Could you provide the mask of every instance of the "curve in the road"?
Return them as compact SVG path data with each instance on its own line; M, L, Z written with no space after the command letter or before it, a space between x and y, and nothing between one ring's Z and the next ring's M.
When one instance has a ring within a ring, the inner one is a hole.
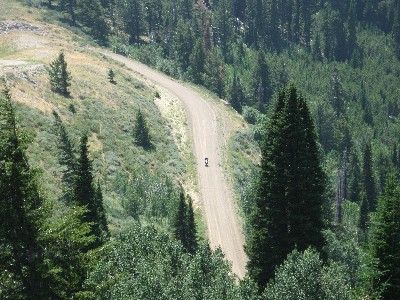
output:
M202 98L198 93L138 62L117 54L110 52L102 51L101 53L117 61L124 63L127 67L151 80L156 84L165 88L175 95L181 100L185 107L192 132L194 153L197 161L197 166L203 210L208 230L208 236L212 249L220 246L225 254L227 260L232 263L232 271L241 279L245 274L245 268L247 260L243 247L244 243L244 239L231 192L227 181L224 176L222 168L222 155L223 147L221 147L223 138L221 132L218 122L223 122L223 118L219 118L218 114L222 113L220 109L214 104ZM207 156L209 160L209 167L205 167L203 159Z

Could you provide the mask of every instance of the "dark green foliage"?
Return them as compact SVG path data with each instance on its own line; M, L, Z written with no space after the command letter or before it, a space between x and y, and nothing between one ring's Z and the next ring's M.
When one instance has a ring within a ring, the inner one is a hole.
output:
M75 203L87 209L87 212L83 215L82 222L89 223L91 228L90 235L94 235L96 239L89 247L89 249L95 248L102 244L104 241L103 237L107 235L108 233L107 227L103 228L105 215L102 201L101 192L97 191L97 193L93 182L94 178L93 175L92 162L89 157L88 146L88 137L86 133L81 137L80 148L80 154L77 165L76 172L76 180L74 188L74 199Z
M77 11L79 21L85 26L89 28L89 32L91 36L92 36L98 41L103 44L107 44L107 39L110 32L105 15L105 11L101 4L100 0L79 0L78 3L78 13Z
M343 113L344 105L344 101L343 97L344 97L343 93L342 86L339 75L337 70L334 70L331 76L331 103L334 109L335 109L336 115L338 117Z
M382 299L399 299L400 295L400 214L400 189L397 177L393 173L388 176L384 193L379 199L376 218L373 223L372 240L374 255L379 260L377 268L380 272L380 276L376 278L377 285L383 288Z
M279 94L274 112L268 125L267 133L263 140L261 148L262 154L261 169L255 209L250 218L252 232L246 245L246 250L249 257L248 267L249 275L258 283L260 291L264 288L268 280L273 277L275 267L282 263L288 253L297 245L298 249L302 251L311 245L321 250L324 243L322 235L322 208L324 188L324 175L319 163L319 157L313 123L305 101L298 93L294 85L288 91L282 90Z
M101 240L104 241L109 237L109 232L106 215L103 203L103 194L101 188L100 183L98 180L97 185L95 191L95 199L96 203L95 203L97 210L98 221L101 232Z
M50 84L52 88L52 90L60 94L65 96L69 96L69 92L68 88L70 87L71 76L67 68L67 64L65 60L65 56L63 51L60 51L59 55L55 60L50 63L48 71L49 75Z
M369 211L373 212L376 211L376 207L377 197L375 182L373 172L373 168L372 163L373 165L371 144L369 143L368 142L364 149L363 166L363 179L364 189L366 196L367 204L368 202Z
M1 271L0 280L0 298L25 299L43 299L49 297L50 293L45 277L42 272L44 265L43 248L39 239L40 231L46 216L46 210L44 206L44 199L39 188L37 172L30 167L25 153L27 146L26 138L20 131L16 122L15 113L11 100L10 94L7 89L0 99L0 221L0 267Z
M395 6L394 19L393 23L393 27L392 32L393 30L393 35L395 46L395 53L397 58L400 59L400 6L399 2L396 2Z
M195 253L197 246L196 227L191 199L189 197L189 201L187 204L183 191L181 191L180 194L177 214L176 215L173 224L174 235L176 239L180 241L187 252L193 254Z
M179 199L178 209L174 222L173 226L174 230L174 234L175 238L181 242L184 246L186 242L187 214L187 207L184 194L183 191L181 191Z
M74 150L71 142L67 132L63 123L60 117L57 112L53 111L55 132L56 136L56 144L58 148L58 161L62 168L62 178L63 200L67 203L72 203L73 199L73 188L75 184L76 176L76 160Z
M243 88L239 78L235 72L233 76L233 78L231 86L229 96L230 94L230 103L233 108L240 113L242 112L242 103L244 103L244 99Z
M361 193L360 209L359 224L359 228L365 231L369 228L369 213L370 211L369 206L365 193Z
M126 1L122 0L116 0L116 9L120 16L123 23L124 30L128 33L130 42L133 43L138 43L140 40L140 36L145 33L144 12L143 1L137 0Z
M225 80L224 75L225 77L223 58L222 52L217 48L213 48L210 52L207 57L205 69L206 73L204 77L204 85L210 90L215 93L222 99L225 95Z
M349 185L347 186L349 187L348 194L349 200L354 201L352 202L357 202L360 200L361 186L361 171L360 164L357 153L354 151L352 151L350 157Z
M182 70L182 71L186 72L188 69L190 61L190 56L192 52L195 41L194 35L192 31L188 22L180 21L178 25L176 33L174 37L173 45L174 55L178 64Z
M144 149L148 149L151 148L151 143L149 130L146 119L140 109L137 112L133 130L133 137L136 145L143 147Z
M205 66L206 56L202 39L198 39L193 49L193 51L189 58L190 64L190 70L191 76L193 79L194 83L201 84L203 83L203 79L205 72Z
M261 111L265 111L265 106L270 102L271 92L270 72L266 61L265 52L261 50L258 51L257 61L254 72L253 77L254 93L255 91L254 99L257 106Z
M76 25L76 14L77 0L59 0L61 10L69 14L72 22L72 24Z
M191 198L189 196L188 200L187 211L187 245L186 250L187 248L188 252L194 254L196 251L198 247L197 236L197 232L194 213L193 203Z
M115 76L113 69L110 68L108 72L108 79L110 83L115 84L116 84L116 82L114 78Z

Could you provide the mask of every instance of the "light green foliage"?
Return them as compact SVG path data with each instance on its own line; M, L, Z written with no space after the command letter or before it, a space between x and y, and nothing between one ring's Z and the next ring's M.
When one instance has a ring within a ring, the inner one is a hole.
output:
M237 289L234 277L228 274L229 266L223 259L222 252L218 250L213 253L206 245L201 245L196 255L185 254L181 245L171 239L168 235L162 234L152 227L144 227L136 223L122 234L109 246L109 250L101 259L89 275L86 286L93 294L96 299L171 299L238 299L236 293Z
M270 300L315 300L324 299L328 300L341 299L341 300L352 299L349 285L345 276L345 272L339 265L335 264L325 267L317 252L310 247L302 253L294 250L290 253L284 263L276 270L275 279L268 284L263 294L263 299Z
M153 173L145 169L130 174L131 180L128 180L128 176L119 172L114 181L114 189L121 198L122 200L122 205L130 216L134 218L144 217L148 219L158 220L160 222L167 220L172 220L178 206L179 192L174 186L174 185L170 178L161 174Z
M95 236L90 234L91 229L89 224L81 221L88 210L82 207L76 206L69 209L63 208L64 212L62 216L56 219L51 219L47 221L42 229L41 241L46 246L44 252L44 262L50 288L59 299L70 299L82 290L82 286L91 262L91 255L85 251L95 240Z
M349 282L353 288L356 286L358 279L359 272L361 272L362 266L362 258L366 251L361 247L360 240L363 234L358 227L359 209L359 205L355 203L347 201L343 201L343 216L342 223L333 229L328 229L324 231L324 236L326 240L326 245L324 249L328 259L328 262L335 263L341 266L348 278Z

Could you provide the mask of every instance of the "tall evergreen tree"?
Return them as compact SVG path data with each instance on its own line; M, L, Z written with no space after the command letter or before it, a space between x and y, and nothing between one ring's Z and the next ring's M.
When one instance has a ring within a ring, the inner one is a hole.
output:
M107 40L110 30L107 23L105 15L105 10L101 4L100 0L79 0L78 5L78 13L79 21L89 29L89 33L100 43L105 44Z
M197 232L194 214L192 199L189 197L188 201L187 214L187 249L189 253L194 254L196 251L198 246L197 239Z
M179 198L178 210L174 220L173 225L174 235L177 240L181 241L182 245L186 246L187 242L186 230L187 226L187 206L183 190L181 190Z
M255 101L261 111L265 109L266 104L269 103L271 95L271 88L270 73L268 65L266 61L265 53L263 50L259 50L258 52L256 65L255 66L253 80L253 85Z
M349 200L350 200L354 202L358 202L360 200L361 186L361 173L360 164L357 153L354 151L352 151L351 156L349 180L349 192L348 190Z
M0 299L47 299L50 295L46 279L43 274L44 265L43 248L40 242L39 236L45 217L44 199L39 189L37 172L29 165L25 152L27 147L26 139L21 133L16 122L14 109L12 105L10 93L6 91L4 96L0 96L0 230Z
M240 80L235 71L233 75L233 78L230 90L230 103L233 108L240 113L242 110L242 103L244 103L244 99L243 88L241 84Z
M80 148L80 154L77 165L74 199L77 205L86 207L87 211L84 215L82 221L90 224L91 226L90 235L94 235L96 239L89 247L90 250L102 244L101 216L99 216L99 212L104 213L104 209L99 207L96 197L96 192L93 180L94 179L93 174L92 163L89 157L88 146L88 137L86 133L81 137Z
M373 212L376 211L376 206L377 196L375 182L373 173L372 160L372 153L371 144L367 143L364 150L363 165L363 183L367 201L368 203L369 210Z
M224 66L223 57L222 53L220 49L214 46L207 57L206 64L206 75L204 81L205 86L210 90L217 94L222 99L225 95L225 73Z
M369 208L368 201L367 201L365 193L361 193L360 209L359 220L359 228L365 231L368 229L369 225Z
M76 12L77 0L60 0L60 6L61 10L69 14L73 25L76 25Z
M268 280L273 277L275 267L282 263L289 252L296 247L302 251L311 245L320 250L324 243L321 231L323 226L322 219L322 208L324 188L324 175L320 165L316 136L312 119L305 100L297 94L297 89L293 86L287 91L283 91L279 93L275 109L268 126L261 148L262 153L261 174L259 178L255 208L250 218L251 233L246 245L246 251L249 257L249 261L247 266L250 277L258 283L259 289L263 290Z
M63 51L60 51L59 55L55 60L51 62L48 70L51 88L56 92L61 94L65 96L69 96L69 91L68 89L70 85L71 77L70 73L67 69L67 64L65 60L65 56Z
M149 130L146 119L140 109L137 112L134 126L133 130L133 134L134 140L137 145L142 147L145 149L151 148L151 144Z
M173 226L174 234L175 238L181 242L186 251L192 254L196 253L197 245L197 239L196 237L197 233L194 216L192 201L190 197L187 204L186 199L183 190L181 190L179 198L178 210L176 215L173 221Z
M109 235L109 230L103 202L103 194L101 188L99 180L95 189L95 205L97 209L97 212L98 220L101 232L101 237L102 241L106 241L105 240Z
M123 24L125 30L129 35L129 39L131 43L138 43L140 37L145 31L144 12L143 1L139 0L132 0L128 1L122 0L117 0L115 6L119 14L122 18Z
M395 47L395 53L397 58L400 59L400 4L397 0L395 3L394 14L393 28L392 29Z
M202 84L203 82L203 77L205 73L205 66L206 56L202 39L198 39L189 58L191 70L191 72L190 72L194 82L198 84Z
M75 183L76 175L76 161L73 146L69 138L68 134L64 125L60 117L57 112L53 111L55 131L57 140L57 146L59 151L58 156L58 160L63 169L62 170L62 178L63 200L67 203L71 203L73 200L73 188Z
M379 286L383 287L382 299L389 300L400 299L400 217L400 189L397 177L392 173L387 177L386 186L383 195L379 198L376 219L373 223L372 242L374 252L374 256L378 259L378 268L380 276L376 278Z

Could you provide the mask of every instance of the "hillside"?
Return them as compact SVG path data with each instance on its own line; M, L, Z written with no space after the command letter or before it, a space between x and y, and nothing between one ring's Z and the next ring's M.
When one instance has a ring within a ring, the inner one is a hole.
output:
M295 0L164 0L26 0L12 1L0 0L0 89L4 89L0 103L0 266L5 270L0 276L0 298L25 299L269 299L399 299L400 203L399 105L400 63L400 3L392 0ZM64 54L72 79L69 93L57 91L50 84L48 71L53 61ZM204 157L208 157L209 165L204 167Z
M142 169L161 174L169 174L173 179L184 183L192 191L196 185L195 179L187 180L194 171L188 129L184 126L185 122L184 110L171 94L164 90L160 90L136 73L90 49L87 40L59 26L41 22L38 12L13 3L13 9L2 11L0 27L0 63L3 89L6 83L10 88L13 99L18 105L17 110L22 128L26 129L33 137L33 141L28 150L31 163L44 171L42 180L44 190L51 199L58 199L60 173L57 159L52 110L59 113L73 141L77 144L80 135L85 131L89 132L90 154L94 162L95 175L108 188L117 174L137 172ZM71 96L67 98L51 92L46 68L58 54L60 50L64 50L69 69L72 75ZM155 150L148 152L134 145L132 134L134 117L138 108L144 112L150 125ZM106 207L119 218L123 215L119 204L106 193ZM117 84L113 85L106 79L109 68L115 72ZM9 1L4 1L0 4L4 7L11 6ZM161 99L156 98L156 93L161 94ZM72 105L76 113L71 112ZM20 19L20 15L27 16Z

